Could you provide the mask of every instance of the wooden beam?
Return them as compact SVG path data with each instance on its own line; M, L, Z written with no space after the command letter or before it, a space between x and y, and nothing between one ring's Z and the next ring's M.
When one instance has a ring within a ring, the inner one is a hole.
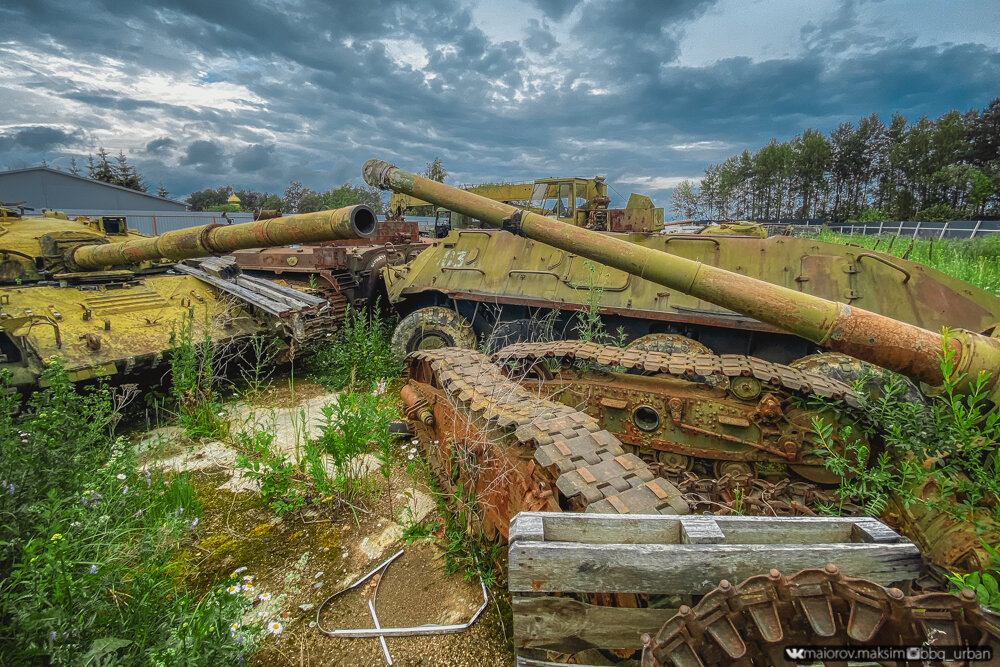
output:
M622 592L668 594L704 594L716 587L723 578L735 583L774 568L789 574L808 568L820 568L829 563L837 565L845 576L865 578L886 585L917 577L921 567L921 557L918 548L907 540L897 544L698 544L694 545L549 543L520 541L511 544L509 566L509 591L515 592Z
M647 632L655 634L669 618L676 614L677 609L627 608L592 605L567 597L524 597L514 596L512 600L515 642L518 648L532 648L574 653L590 648L615 649L641 649L641 634Z

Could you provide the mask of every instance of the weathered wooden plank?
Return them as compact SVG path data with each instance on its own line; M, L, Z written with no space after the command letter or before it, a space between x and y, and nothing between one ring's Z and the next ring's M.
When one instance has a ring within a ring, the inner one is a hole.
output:
M680 542L679 516L634 514L630 515L538 512L521 512L511 520L512 529L510 541L514 542L514 527L523 521L539 521L543 529L545 541L568 541L593 544L613 543L628 544L676 544Z
M702 527L715 523L725 536L724 544L769 544L773 543L798 544L874 542L891 543L899 540L899 536L876 520L868 517L772 517L750 516L682 516L523 512L511 519L512 535L520 521L542 526L543 540L551 542L575 542L591 544L677 544L683 541L681 526L690 525L700 527L693 532L708 530L715 535L715 529Z
M726 536L712 516L694 517L685 516L681 520L681 542L685 544L720 544L726 542Z
M894 531L882 522L872 518L865 518L857 521L854 525L853 537L855 542L878 543L895 543L899 542L901 538L899 534Z
M718 516L713 518L726 536L725 544L774 544L779 543L809 545L823 543L850 543L859 541L854 534L854 525L859 521L868 521L868 518L846 517L774 517ZM705 519L710 517L689 517L694 520Z
M544 541L543 519L544 513L520 512L513 517L510 523L509 530L509 542L512 543L516 541Z
M590 648L614 649L641 648L640 635L645 632L654 633L678 610L672 609L627 608L594 605L564 597L523 597L514 596L512 600L515 642L518 647L551 650L567 653L575 653Z
M835 563L846 576L862 577L885 585L913 578L919 574L921 564L920 551L909 540L896 544L817 544L808 546L791 544L745 545L710 544L688 545L547 543L543 542L517 542L512 544L509 553L509 589L513 592L634 592L680 594L705 594L725 578L735 583L774 568L789 574L808 568L819 568L828 563Z

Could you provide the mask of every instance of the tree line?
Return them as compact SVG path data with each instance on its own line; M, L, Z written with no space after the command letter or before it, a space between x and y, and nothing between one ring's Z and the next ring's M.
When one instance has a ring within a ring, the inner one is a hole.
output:
M194 192L189 195L185 202L191 211L220 211L231 210L236 211L277 210L286 213L304 213L337 208L365 203L378 213L384 213L380 190L366 186L357 186L345 183L339 187L320 192L303 187L300 182L292 181L281 196L275 193L261 192L225 186ZM234 194L240 199L240 205L228 205L228 198Z
M949 111L933 121L924 116L913 124L896 112L887 127L875 113L854 125L845 121L828 136L811 128L784 144L775 139L755 153L746 150L706 169L700 183L684 181L675 188L670 205L677 216L688 218L725 219L824 218L832 221L933 220L1000 217L1000 97L981 110Z

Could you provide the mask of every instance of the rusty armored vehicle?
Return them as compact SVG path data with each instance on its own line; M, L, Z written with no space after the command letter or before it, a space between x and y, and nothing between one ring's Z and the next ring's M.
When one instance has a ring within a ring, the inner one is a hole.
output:
M124 217L109 216L71 220L54 212L38 218L24 218L8 210L0 223L0 369L10 370L14 385L35 385L47 360L62 357L73 380L130 373L159 364L170 345L170 336L186 315L192 318L195 339L203 340L205 326L212 341L223 342L261 334L296 341L327 334L333 321L327 300L242 274L219 256L240 249L326 241L343 238L366 238L374 235L378 221L366 205L233 225L203 225L148 238L129 229ZM189 258L210 258L197 265L181 263Z
M238 268L246 275L278 281L301 290L305 289L322 296L330 302L334 318L340 322L348 305L357 308L370 307L378 296L382 280L381 273L386 267L401 265L411 260L430 245L428 239L421 239L416 221L406 220L399 216L390 216L378 224L376 233L370 238L344 238L326 242L275 247L238 250L231 253ZM280 213L273 217L280 218Z
M418 350L409 356L409 384L402 397L416 429L432 429L428 457L448 471L456 461L486 482L464 479L463 486L477 488L495 527L519 509L580 509L622 512L679 511L676 492L698 511L727 502L718 495L720 481L735 474L751 478L743 487L744 510L758 501L772 511L800 514L824 494L823 484L834 482L817 454L812 417L833 417L794 399L820 395L853 404L851 389L827 375L746 356L614 348L576 341L513 344L490 357L460 348ZM959 391L970 391L981 371L989 375L985 389L994 405L1000 400L1000 335L994 327L983 333L958 328L948 336L841 302L828 300L621 239L571 227L554 220L435 183L372 159L363 170L367 183L408 193L551 246L793 333L815 345L880 366L936 388L943 383L939 354L945 344L953 351L956 373L964 379ZM929 559L947 568L977 570L990 561L970 523L950 519L917 503L895 507L902 530L921 545ZM997 543L1000 533L985 506L979 519L988 525L984 538ZM932 480L915 494L924 498L935 493ZM664 488L657 464L666 465L670 486ZM758 481L786 477L762 488Z
M515 235L453 209L445 197L438 213L463 221L406 264L387 267L383 272L388 299L400 316L393 343L398 354L450 345L473 347L485 340L493 350L509 343L536 340L547 326L558 337L575 337L580 312L592 307L595 293L600 293L598 308L607 331L622 330L626 341L641 349L669 352L694 351L749 355L786 364L824 349L799 334L677 289L671 289L608 264L594 264L572 243L573 228L597 230L608 240L619 240L826 299L842 302L933 331L946 325L980 331L1000 321L1000 298L927 266L860 248L789 236L762 238L763 226L740 222L717 225L697 233L665 233L661 210L643 206L613 211L597 207L608 198L569 196L587 185L586 179L546 179L514 189L515 185L483 186L466 190L573 226L562 226L561 246ZM420 196L397 194L391 199L399 210L425 202ZM826 367L822 359L809 361L812 368Z

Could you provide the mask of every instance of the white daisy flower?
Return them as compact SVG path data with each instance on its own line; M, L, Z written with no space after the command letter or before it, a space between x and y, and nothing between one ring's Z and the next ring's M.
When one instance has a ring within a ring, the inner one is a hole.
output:
M270 600L271 596L271 594L267 592L263 592L265 593L261 593L258 597L262 602L266 602Z
M268 631L272 634L276 635L280 635L282 633L283 627L280 622L275 621L271 623L268 627Z
M226 589L228 593L233 594L239 593L241 589L240 585L236 584L230 586Z

